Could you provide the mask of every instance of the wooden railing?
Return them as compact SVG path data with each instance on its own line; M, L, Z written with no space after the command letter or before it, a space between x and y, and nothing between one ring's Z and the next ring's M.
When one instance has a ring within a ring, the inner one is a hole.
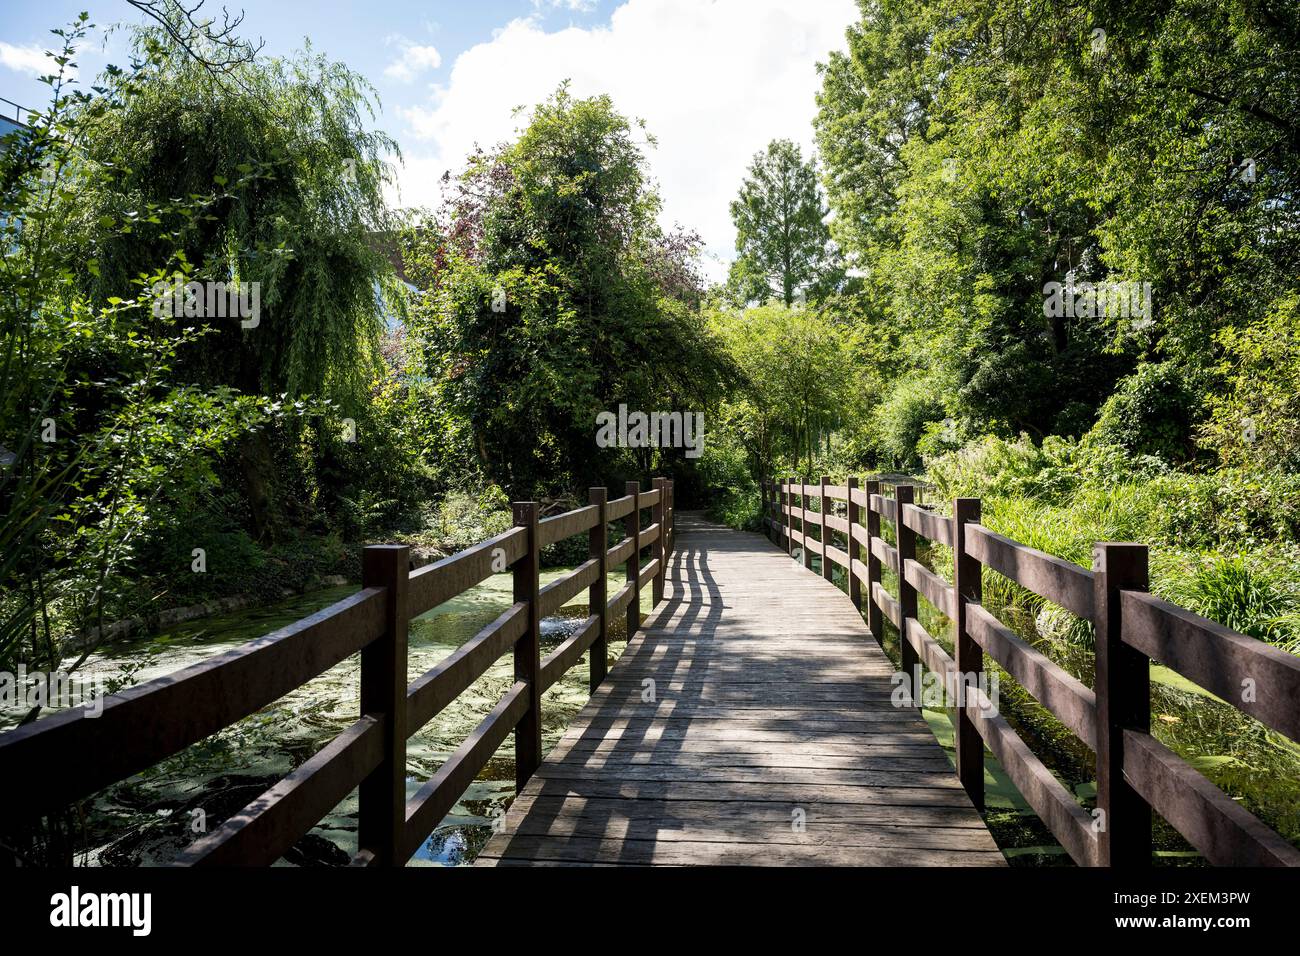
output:
M629 640L639 627L640 590L649 583L656 603L663 597L664 575L674 547L673 482L658 477L649 492L629 481L623 497L609 501L606 488L592 488L589 506L541 520L534 501L514 504L514 528L412 573L408 546L380 545L363 548L362 586L358 593L293 624L197 665L105 697L100 717L82 708L66 710L0 735L0 817L7 825L41 817L145 769L259 710L360 651L360 717L325 747L220 826L189 845L177 864L269 865L357 788L359 803L359 849L353 865L402 865L441 821L508 735L515 733L516 788L521 789L542 761L540 696L589 650L591 689L605 678L610 615L625 614ZM513 573L513 606L436 666L408 686L408 622L507 568ZM450 704L507 651L513 652L515 682L483 721L408 802L406 798L406 740ZM589 539L589 560L560 579L539 588L539 549L585 531ZM539 621L585 589L591 613L575 633L542 659ZM621 563L625 568L625 585L609 598L608 571ZM607 525L622 519L626 537L607 549ZM642 527L642 512L649 510L651 523Z
M869 629L880 640L886 618L898 629L902 671L911 677L918 661L941 676L944 687L962 688L955 726L957 770L975 806L983 807L983 749L987 746L1029 804L1077 864L1092 866L1138 866L1150 864L1153 808L1215 865L1300 865L1300 852L1151 735L1149 661L1159 661L1267 726L1300 741L1300 659L1148 594L1147 547L1128 543L1097 543L1091 571L1016 542L981 525L979 499L956 498L950 518L913 503L913 487L898 484L893 497L882 496L880 482L834 484L824 476L818 485L763 482L763 517L775 543L802 554L804 568L819 554L822 574L830 581L833 564L846 570L849 599L867 614ZM1021 740L977 686L986 654L1097 755L1097 809L1090 814ZM1018 636L981 605L983 569L994 571L1095 625L1095 678L1090 689ZM954 656L950 656L917 620L919 596L954 622ZM955 554L952 585L916 560L917 537L949 546ZM897 575L898 596L890 595L881 582L885 566ZM881 519L894 524L896 546L881 537Z

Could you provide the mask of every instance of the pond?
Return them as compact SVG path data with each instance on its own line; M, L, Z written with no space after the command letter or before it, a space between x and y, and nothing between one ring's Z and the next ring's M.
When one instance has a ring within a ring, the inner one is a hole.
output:
M359 657L355 655L260 712L86 802L77 864L129 866L167 863L202 830L212 828L306 760L354 722L359 712ZM176 671L291 623L356 591L355 584L313 592L276 605L188 623L143 642L111 646L87 662L86 670L125 687ZM514 796L513 737L504 744L411 861L413 865L456 865L470 862L490 836L493 822ZM411 622L408 677L413 681L476 634L512 604L511 575L502 573ZM513 662L508 652L443 712L408 740L408 797L413 795L491 710L513 682ZM282 863L313 865L345 865L356 850L357 808L355 791L295 846ZM589 655L585 655L542 697L543 747L552 748L588 697ZM575 631L587 615L585 591L542 624L543 656ZM610 620L609 659L615 660L626 644L622 617ZM572 569L553 569L542 572L543 586ZM649 588L643 592L642 614L650 610ZM611 592L622 586L620 575L611 575Z

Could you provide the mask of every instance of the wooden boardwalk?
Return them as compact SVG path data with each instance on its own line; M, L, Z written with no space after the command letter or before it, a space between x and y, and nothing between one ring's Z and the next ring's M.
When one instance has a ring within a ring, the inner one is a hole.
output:
M731 531L683 513L678 516L679 543L667 576L665 598L514 803L477 860L477 865L1004 865L1004 859L919 711L890 705L892 666L849 601L834 586L795 562L761 535Z

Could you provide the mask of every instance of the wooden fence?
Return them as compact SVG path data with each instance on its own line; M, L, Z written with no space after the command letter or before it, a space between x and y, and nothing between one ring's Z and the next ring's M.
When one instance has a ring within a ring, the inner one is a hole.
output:
M899 630L902 671L911 676L918 661L941 676L944 686L965 689L955 724L957 773L975 805L983 808L983 749L987 745L1028 803L1075 861L1086 866L1142 866L1151 861L1152 808L1177 829L1207 860L1216 865L1300 865L1300 851L1239 805L1150 734L1149 660L1157 660L1291 740L1300 740L1300 659L1148 594L1147 547L1128 543L1097 543L1091 571L1008 539L981 525L979 499L956 498L951 518L914 503L912 486L897 485L892 497L883 495L880 481L833 483L825 476L816 484L763 482L764 521L777 545L801 549L805 569L820 554L822 575L830 581L834 564L846 570L849 599L867 614L870 631L880 639L886 618ZM987 654L1097 755L1097 808L1091 815L1018 737L977 688ZM987 568L1094 624L1096 639L1095 677L1091 689L1032 647L981 605L982 574ZM954 622L954 656L950 656L917 620L920 597ZM951 547L954 557L952 585L916 560L918 537ZM881 573L886 566L898 576L897 597L883 587ZM881 519L894 525L896 546L881 537Z
M399 866L409 859L450 810L507 736L514 732L517 787L521 789L542 761L540 696L590 650L590 686L594 689L605 677L610 616L625 613L629 639L639 627L640 591L649 583L655 604L663 597L664 574L674 546L673 482L657 477L648 492L629 481L624 496L611 501L605 488L592 488L589 506L540 520L536 502L515 503L511 530L412 573L408 546L378 545L364 548L361 590L315 614L217 657L104 698L100 717L72 708L0 735L0 811L6 824L33 820L141 771L259 710L360 651L360 717L326 746L219 827L189 845L177 864L270 865L355 789L359 789L359 849L353 865ZM513 606L431 670L407 684L408 622L507 568L513 573ZM406 798L406 740L443 710L507 651L513 652L515 682L489 714L408 802ZM542 659L539 621L587 588L590 614L577 632ZM590 559L546 587L539 587L539 550L549 544L587 532ZM625 586L608 596L608 571L623 564ZM622 519L625 537L608 549L607 525Z

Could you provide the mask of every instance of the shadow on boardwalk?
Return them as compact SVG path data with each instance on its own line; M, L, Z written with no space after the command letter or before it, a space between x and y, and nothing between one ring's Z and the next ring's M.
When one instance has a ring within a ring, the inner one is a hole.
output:
M1002 856L918 711L891 706L890 663L851 604L829 583L798 565L761 535L732 531L683 512L678 514L678 542L661 604L511 808L503 825L478 858L478 865L624 864L847 865L1003 865Z

